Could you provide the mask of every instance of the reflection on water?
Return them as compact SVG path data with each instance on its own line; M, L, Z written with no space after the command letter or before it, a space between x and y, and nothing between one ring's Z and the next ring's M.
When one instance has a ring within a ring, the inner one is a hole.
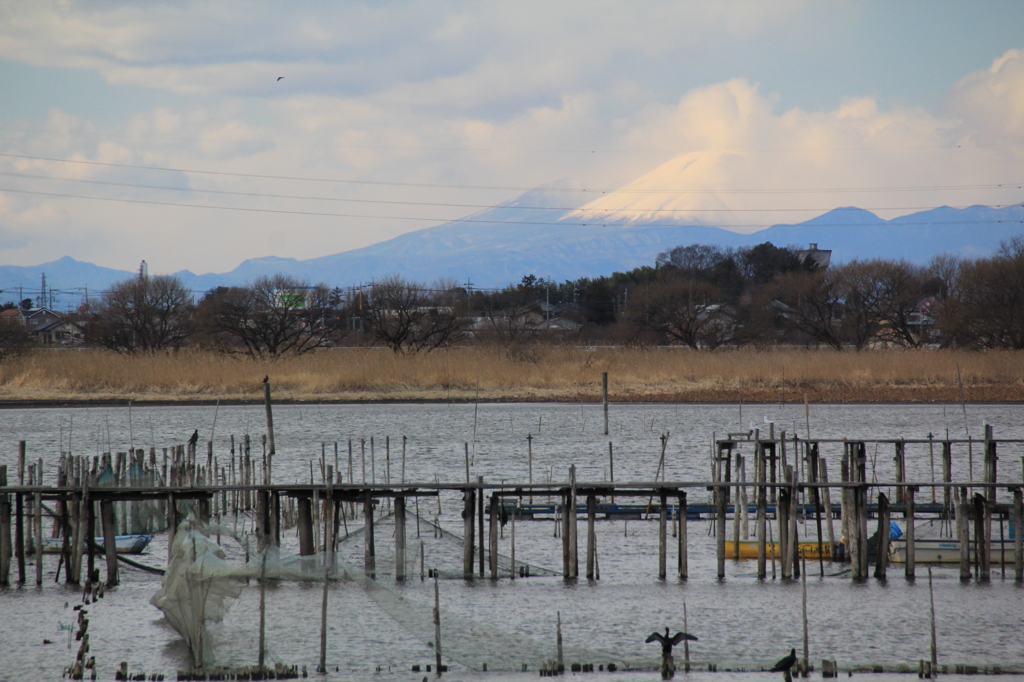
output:
M275 407L275 482L309 480L309 462L325 454L348 477L351 439L353 478L362 480L364 455L367 481L400 480L405 435L405 481L459 481L465 478L465 443L470 443L471 475L490 481L525 481L530 475L526 437L532 435L532 480L565 481L569 464L576 464L579 481L608 479L608 443L613 444L615 480L652 480L658 463L661 434L668 432L667 480L707 480L713 435L753 428L784 430L822 438L906 438L982 436L983 422L993 424L998 438L1024 438L1019 406L968 406L966 422L960 406L812 406L806 420L803 405L744 406L742 420L737 406L612 405L609 436L603 436L600 404L312 405ZM600 521L597 530L601 581L568 583L558 578L441 581L442 615L471 619L489 631L529 638L554 651L556 613L561 615L565 644L656 663L657 647L642 642L652 630L683 628L682 609L685 601L694 661L757 668L802 645L800 583L757 582L754 562L728 562L726 581L715 580L714 540L708 521L689 523L689 582L657 581L657 524L652 521ZM817 668L824 657L841 664L910 662L929 657L928 573L919 566L917 582L905 581L900 568L890 569L888 582L851 583L840 565L808 565L809 654ZM227 406L215 407L132 408L130 423L127 408L4 410L7 444L0 451L0 464L16 464L16 440L27 440L30 458L43 457L51 482L60 448L83 454L183 443L196 427L203 442L213 433L214 451L223 466L230 455L230 436L252 435L257 455L264 423L262 406ZM1024 657L1020 628L1024 591L1013 583L1012 565L1007 580L994 567L991 584L960 583L955 567L934 571L939 663L1022 665ZM328 679L422 679L410 666L433 663L433 649L378 608L356 584L340 583L330 588ZM90 608L92 653L107 680L123 659L134 669L170 674L189 663L187 648L148 602L160 579L122 565L122 584ZM47 556L44 585L0 591L0 679L56 679L75 656L58 624L72 622L80 594L53 582L57 559ZM321 587L315 584L279 583L266 591L269 658L314 669L319 653ZM259 594L253 583L211 635L224 662L250 664L256 662ZM553 536L554 522L516 523L516 559L559 570L562 540ZM439 501L421 501L421 513L455 533L462 533L461 498L447 493ZM431 581L420 581L417 577L398 587L390 575L380 575L381 584L429 607L434 597ZM883 481L893 478L892 446L868 444L870 474ZM928 445L908 447L908 479L932 479ZM1020 481L1021 446L1007 445L1000 450L1000 481ZM954 450L954 479L967 480L970 455L980 478L981 448ZM519 671L473 672L454 664L449 679L525 679ZM654 671L589 675L594 680L656 680ZM166 560L165 536L159 535L142 559L157 566ZM821 451L837 474L840 445L824 445ZM383 524L376 539L382 549L392 541ZM506 527L499 551L510 551L510 528ZM293 530L284 535L286 549L298 547ZM415 523L410 522L410 550L418 546ZM533 676L541 661L524 660ZM361 543L350 546L357 562ZM712 679L706 671L692 679Z

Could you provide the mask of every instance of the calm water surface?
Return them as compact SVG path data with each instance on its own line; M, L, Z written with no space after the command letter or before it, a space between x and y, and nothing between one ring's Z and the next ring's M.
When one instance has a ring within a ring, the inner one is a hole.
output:
M528 480L527 435L532 435L533 481L565 481L569 464L575 464L579 481L602 481L609 477L608 442L613 444L616 481L650 481L655 475L663 433L669 432L666 467L668 481L708 480L712 435L769 426L805 437L808 424L803 405L743 406L742 418L738 406L612 405L609 436L603 436L600 405L547 404L308 405L275 407L275 482L308 481L310 460L336 458L347 481L350 438L354 478L361 481L364 439L367 481L402 478L402 436L406 436L405 481L464 481L466 443L471 443L471 474L492 482ZM525 640L554 656L555 621L560 614L566 646L656 666L657 646L642 643L651 630L682 629L685 602L689 630L701 639L690 648L695 662L717 661L720 673L691 672L690 680L728 679L730 665L757 669L802 646L800 582L756 581L755 562L728 562L725 582L715 579L714 541L707 521L690 522L690 581L657 581L657 524L652 521L600 521L597 528L601 580L570 583L558 578L440 581L442 616L475 624L480 640L451 643L452 652L477 649L474 660L494 651L489 673L469 669L457 659L444 679L494 681L533 679L539 660L527 658ZM94 408L3 410L5 441L0 447L0 464L15 464L17 440L27 440L30 458L42 457L52 482L60 449L86 454L183 443L196 427L203 442L212 438L221 465L227 463L230 436L253 435L255 454L265 425L262 406L132 408ZM917 582L904 580L901 567L890 568L889 580L852 584L840 564L808 565L809 648L812 662L833 658L843 667L871 662L891 666L929 657L928 571L919 567ZM379 583L416 607L397 620L355 583L332 584L329 597L329 680L421 680L410 666L433 663L433 650L409 621L433 600L433 583L416 578L399 587L384 567ZM953 567L934 570L939 663L1024 665L1024 590L994 569L991 584L961 583ZM172 673L190 664L187 648L148 600L159 586L159 577L121 566L122 583L91 607L90 638L102 679L111 679L121 660L135 671ZM56 680L75 655L59 625L73 622L80 594L53 582L56 559L45 558L45 585L0 590L0 680ZM1024 438L1024 407L968 405L966 419L960 406L877 406L813 405L808 419L812 438L908 438L981 436L988 422L999 438ZM319 648L321 585L281 582L267 592L268 649L271 659L316 668ZM246 589L213 634L218 660L233 665L256 663L259 591L254 584ZM516 523L516 559L560 571L561 547L551 521ZM421 513L453 532L462 533L460 496L444 494L439 501L421 501ZM461 547L437 541L423 528L427 565L460 565ZM869 467L879 481L893 479L892 446L868 444ZM931 481L932 458L926 445L908 447L908 478ZM1000 450L1000 481L1020 482L1023 448L1008 445ZM590 680L656 680L653 671L583 674ZM141 560L161 567L166 561L166 538L160 534ZM970 478L968 448L954 450L954 480ZM392 538L385 523L378 531L378 565L385 565ZM821 448L837 479L841 445ZM497 662L516 659L515 649L522 646L528 673ZM345 544L357 564L363 544L358 539ZM779 679L776 673L743 673L743 679ZM980 447L974 447L974 475L981 477ZM297 548L293 529L284 534L285 548ZM511 551L508 527L499 551ZM493 647L494 637L509 642L502 652ZM225 537L225 544L236 557L241 550ZM908 679L894 674L878 674L877 679ZM691 501L704 501L704 491L691 493ZM410 523L410 547L418 543Z

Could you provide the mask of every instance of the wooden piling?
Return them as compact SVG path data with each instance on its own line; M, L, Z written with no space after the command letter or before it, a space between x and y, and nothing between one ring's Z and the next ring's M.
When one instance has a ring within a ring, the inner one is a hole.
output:
M10 496L6 493L0 493L0 586L8 586L10 582L11 530L11 509ZM0 487L6 487L8 483L7 476L7 466L3 464L0 468Z
M596 496L593 494L588 494L587 499L587 543L586 566L586 577L589 581L595 579L595 565L596 543L595 523L596 517Z
M313 533L312 502L311 497L303 496L297 499L298 514L297 523L298 527L299 547L299 554L303 556L315 555L315 547Z
M727 501L726 492L727 488L722 485L714 486L717 507L716 511L717 517L716 521L717 531L717 576L719 580L725 579L725 559L726 521Z
M499 497L496 493L492 493L490 500L489 537L489 566L492 581L498 579L498 538L499 516L499 505L500 501Z
M766 473L766 467L764 447L762 442L758 441L755 451L755 477L758 484L756 489L757 503L757 519L756 523L757 545L757 578L763 581L766 577L766 534L767 512L767 491L765 483Z
M264 389L264 397L267 428L268 451L267 453L268 457L266 479L268 485L271 481L271 461L269 458L276 454L272 410L270 381L265 381L263 385Z
M1014 533L1015 579L1016 582L1024 582L1024 494L1021 487L1013 487L1015 535Z
M668 514L667 495L663 490L660 495L659 534L659 545L658 576L659 580L665 580L667 573L667 518Z
M484 498L483 477L478 475L477 479L478 501L479 499L478 509L478 529L477 536L479 543L479 574L482 579L485 575L485 562L484 539L484 521L485 513Z
M375 543L374 532L373 501L370 490L366 490L364 498L364 517L365 521L364 542L364 571L368 577L375 578Z
M36 540L34 546L35 552L36 586L42 586L43 578L43 552L42 505L42 495L40 491L33 494L35 534ZM38 482L41 483L41 467L37 469Z
M959 560L961 581L969 581L971 577L970 558L970 528L968 520L968 507L966 499L967 491L966 487L961 487L960 492L956 515L957 529L957 535L960 545L960 555Z
M916 567L915 562L916 558L915 537L915 493L917 488L913 486L907 486L905 493L905 512L906 542L905 577L910 580L914 580Z
M878 525L877 534L876 563L874 577L878 579L885 580L888 561L890 514L889 502L884 493L878 493Z
M406 497L398 494L395 498L395 580L400 582L406 580Z
M433 617L435 629L435 639L434 643L435 655L435 666L437 678L442 676L442 650L439 603L439 582L436 573L434 579L434 600ZM472 565L470 565L470 575L467 577L471 577L472 569Z
M828 481L827 465L825 458L819 458L818 462L819 470L819 479L821 483L826 484L822 489L823 500L826 511L826 527L830 550L829 556L834 559L837 555L837 544L834 531L830 489L827 485Z
M24 516L24 508L23 493L14 493L15 501L15 552L18 574L18 585L24 585L26 581Z
M789 550L790 515L791 505L790 497L791 493L789 487L778 489L777 513L781 567L781 575L784 580L792 577L792 554Z
M990 508L985 497L979 493L975 493L973 499L974 504L975 528L976 580L987 583L990 579L990 550L987 531L990 519Z
M464 508L462 514L464 525L463 554L463 578L472 580L474 567L474 549L475 491L467 487L464 491Z
M116 528L114 506L112 501L104 500L100 503L101 511L101 520L103 528L106 565L106 585L110 587L118 584L119 580L116 544Z
M932 672L933 676L938 674L936 632L934 597L932 577L932 569L929 565L928 571L929 581L930 615L930 634L931 638L930 647Z
M687 497L685 492L680 492L678 498L679 529L678 542L678 569L680 580L687 580L688 576L687 513Z
M741 489L738 489L736 493L733 508L733 554L732 558L735 562L739 560L741 515L740 505L741 499ZM742 457L737 451L735 458L735 468L737 481L741 481Z

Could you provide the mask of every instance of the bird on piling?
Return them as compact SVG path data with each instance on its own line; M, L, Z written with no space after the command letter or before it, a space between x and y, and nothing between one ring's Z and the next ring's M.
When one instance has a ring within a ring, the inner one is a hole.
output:
M682 631L678 632L674 635L670 635L670 630L667 626L664 635L658 632L653 633L644 641L648 643L656 641L660 643L662 647L662 658L660 671L663 679L670 679L674 677L675 669L674 660L672 656L672 650L674 646L685 640L698 641L697 637Z
M195 448L197 444L199 436L198 435L198 431L197 428L189 439L188 443L191 448Z
M269 383L269 375L265 375L265 376L262 383L266 384Z
M795 648L791 648L790 654L776 662L774 666L769 670L772 672L788 672L797 661L797 657L795 652Z

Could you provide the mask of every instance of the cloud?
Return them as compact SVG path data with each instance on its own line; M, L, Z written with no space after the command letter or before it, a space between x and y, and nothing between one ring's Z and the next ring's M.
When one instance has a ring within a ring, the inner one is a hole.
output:
M977 144L1024 143L1024 49L1011 49L993 61L989 68L976 71L965 76L953 86L944 103L945 111L960 119L962 133Z

